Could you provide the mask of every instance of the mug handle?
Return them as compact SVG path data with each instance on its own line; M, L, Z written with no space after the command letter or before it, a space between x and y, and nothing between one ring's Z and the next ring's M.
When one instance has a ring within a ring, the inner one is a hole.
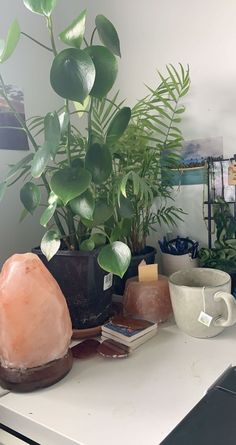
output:
M221 300L223 300L224 301L227 307L228 315L227 319L220 317L214 321L214 325L216 326L220 326L225 327L231 326L236 323L236 301L234 297L229 293L223 291L219 291L214 294L214 299L217 303Z

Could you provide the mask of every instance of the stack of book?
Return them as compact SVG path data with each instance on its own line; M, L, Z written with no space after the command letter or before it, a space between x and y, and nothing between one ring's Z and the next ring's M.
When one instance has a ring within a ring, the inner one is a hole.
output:
M157 324L146 320L138 320L121 316L117 316L112 318L109 322L102 326L102 334L101 339L102 341L110 339L126 346L127 346L131 352L158 333L157 332Z

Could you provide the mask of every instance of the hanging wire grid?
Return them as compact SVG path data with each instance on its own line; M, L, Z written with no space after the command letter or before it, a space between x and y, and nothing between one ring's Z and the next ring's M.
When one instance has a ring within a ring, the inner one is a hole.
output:
M206 189L203 189L203 216L206 223L208 234L208 248L212 249L212 239L215 234L215 226L213 216L213 205L218 205L217 198L221 197L223 199L227 202L232 205L232 213L235 218L236 216L236 185L228 185L228 170L229 166L232 161L236 161L236 155L233 156L235 157L226 159L222 157L215 158L211 157L207 158L207 185Z

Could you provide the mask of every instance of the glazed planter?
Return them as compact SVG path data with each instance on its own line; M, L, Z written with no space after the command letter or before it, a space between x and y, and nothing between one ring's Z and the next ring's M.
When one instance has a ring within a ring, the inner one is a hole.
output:
M40 248L35 248L31 251L38 255L41 260L45 265L57 281L66 299L72 322L73 329L80 329L91 328L103 324L109 318L111 311L113 284L112 275L102 270L98 264L97 259L99 249L90 252L80 251L59 250L55 256L48 262L46 258L42 253Z
M118 295L123 295L124 293L126 281L130 278L138 275L138 266L143 259L147 264L153 264L155 260L156 249L150 246L146 246L142 254L138 255L132 256L131 261L129 267L124 275L122 279L116 276L114 278L114 293Z
M199 266L199 262L197 258L192 259L191 254L187 253L182 255L175 255L168 253L161 252L161 256L162 270L164 275L168 277L173 273L179 270L186 269L190 269L195 268Z

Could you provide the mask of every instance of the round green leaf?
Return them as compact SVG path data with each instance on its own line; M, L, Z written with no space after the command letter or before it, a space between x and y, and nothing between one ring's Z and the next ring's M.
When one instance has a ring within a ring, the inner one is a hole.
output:
M112 158L110 150L104 145L101 145L97 143L93 143L86 153L85 162L85 167L90 171L92 175L92 179L94 183L99 184L103 183L108 178L111 173L112 169Z
M80 48L81 44L83 40L85 29L86 14L86 10L83 10L79 16L62 32L59 34L59 38L66 44L73 47Z
M65 205L74 198L82 194L89 186L91 182L91 177L90 173L86 170L81 168L76 168L78 169L72 168L67 167L58 171L52 176L50 185L53 192L62 200Z
M127 218L129 219L134 217L134 208L132 202L129 200L131 199L125 198L122 194L120 197L120 206L118 206L118 210L119 214L122 218Z
M106 244L106 240L107 240L106 236L101 233L93 233L91 236L91 237L93 240L95 244L95 247L99 247Z
M101 250L98 256L98 262L101 268L108 272L115 273L113 274L117 275L122 278L129 266L131 258L131 253L129 247L121 241L116 241L111 244L104 246Z
M95 68L91 58L87 52L74 48L64 50L57 55L54 60L51 69L50 78L52 87L59 96L71 100L83 103L84 99L88 96L94 84L95 78Z
M0 63L4 62L11 56L15 49L17 45L20 38L20 28L18 23L17 20L14 20L11 25L8 31L6 42L3 42L1 49L0 59Z
M72 159L71 166L74 168L84 168L84 160L79 157L75 157Z
M94 224L98 226L104 223L109 219L110 219L113 214L113 210L112 206L108 205L106 201L98 201L96 205L95 204L94 217Z
M41 194L40 190L35 184L31 182L27 182L22 188L20 191L20 198L22 203L27 211L33 214L34 210L38 207L41 198Z
M24 4L28 10L29 9L32 12L47 16L48 17L50 16L57 3L57 0L23 0Z
M78 215L89 220L93 220L93 215L95 204L94 198L90 190L86 190L84 193L70 201L70 206L72 210L75 215Z
M55 230L49 230L44 235L40 245L42 252L46 257L48 261L56 254L60 247L60 238L58 234Z
M50 156L50 146L45 142L44 146L41 148L36 152L32 161L31 168L31 174L34 178L38 178L41 176L45 169L49 160Z
M131 116L131 109L128 107L124 107L118 111L110 123L107 132L106 138L106 142L109 146L113 144L122 136L126 129L129 123Z
M95 67L96 73L94 84L90 94L92 96L99 98L105 97L112 87L116 79L118 71L118 66L117 61L114 55L106 47L100 46L90 46L83 51L89 55L93 62Z
M84 240L80 245L80 250L85 251L91 251L95 248L95 244L92 238L91 238Z
M110 219L113 214L113 210L112 206L108 205L106 201L101 200L96 203L93 215L93 219L92 221L84 218L82 218L82 223L87 227L92 229L94 227L99 226L103 224Z
M46 227L49 221L50 221L54 214L57 207L57 203L55 201L54 203L50 205L46 208L41 216L40 220L40 224L45 227Z
M121 58L120 48L120 44L118 35L116 30L113 24L103 15L97 15L95 20L96 26L100 39L105 46L111 50L114 54L120 56Z

